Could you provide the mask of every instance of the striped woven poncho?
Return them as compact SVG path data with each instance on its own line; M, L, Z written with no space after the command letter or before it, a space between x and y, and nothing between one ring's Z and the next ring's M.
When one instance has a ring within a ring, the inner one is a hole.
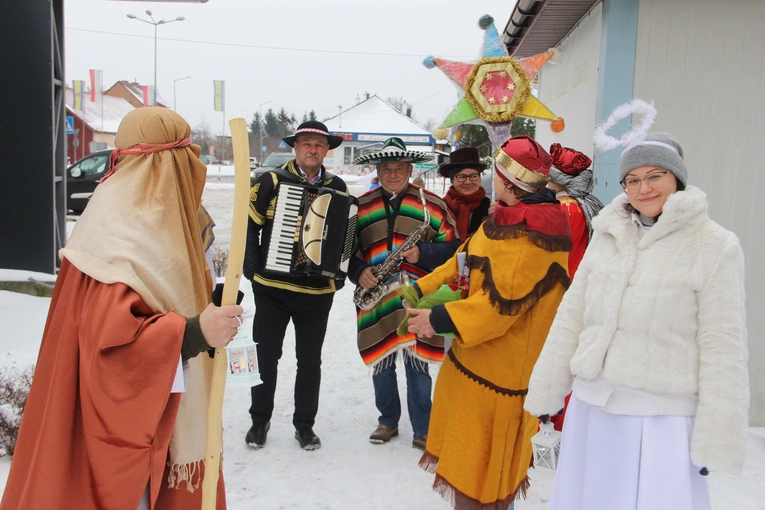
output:
M424 216L419 194L419 187L411 185L400 194L401 200L398 210L386 206L387 200L384 196L382 188L377 188L363 195L359 200L357 229L358 249L356 255L365 265L373 266L381 263L423 222ZM374 366L397 350L409 349L409 353L426 362L441 362L444 356L443 337L417 338L411 332L405 337L399 337L396 330L406 314L402 304L402 299L398 291L393 291L379 302L376 307L368 311L357 309L358 347L363 360L369 366ZM428 242L447 242L457 238L456 224L444 201L435 194L425 191L425 197L430 216L430 227L420 241ZM411 281L415 281L429 271L403 261L400 270L408 274ZM393 229L389 239L388 233L391 221Z

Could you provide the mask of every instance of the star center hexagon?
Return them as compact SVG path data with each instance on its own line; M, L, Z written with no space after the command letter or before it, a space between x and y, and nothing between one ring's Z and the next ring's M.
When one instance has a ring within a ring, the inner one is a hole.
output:
M465 97L480 117L493 122L509 122L523 110L530 93L530 84L523 69L513 57L489 57L481 60L474 66L468 78L464 89L466 93Z

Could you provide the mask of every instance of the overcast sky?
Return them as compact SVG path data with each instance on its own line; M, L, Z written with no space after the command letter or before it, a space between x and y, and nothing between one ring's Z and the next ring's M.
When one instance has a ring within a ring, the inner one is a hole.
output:
M355 104L355 98L367 92L383 97L402 97L413 105L413 115L421 122L443 120L458 100L456 87L438 70L426 70L421 61L429 54L465 61L479 59L483 35L476 22L484 13L493 15L498 30L502 32L515 4L515 0L395 0L379 1L357 0L210 0L205 4L101 0L65 0L65 51L67 84L76 79L89 80L88 69L103 69L105 89L122 79L152 85L154 78L154 26L126 18L129 13L146 19L145 10L150 8L155 20L184 16L186 20L158 26L158 92L172 108L174 92L178 111L194 127L203 120L218 134L223 127L223 115L213 109L213 79L226 81L226 120L241 116L250 121L262 102L262 110L284 107L300 119L305 111L315 110L321 120Z

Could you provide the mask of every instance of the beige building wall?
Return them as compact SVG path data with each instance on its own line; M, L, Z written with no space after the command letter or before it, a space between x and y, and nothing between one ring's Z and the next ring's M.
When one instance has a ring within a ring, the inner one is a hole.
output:
M135 108L139 108L143 106L143 102L136 98L135 95L125 88L125 86L120 82L118 82L104 93L107 95L123 98L131 104Z
M655 101L658 114L653 130L669 131L677 136L683 145L690 183L699 186L708 196L710 217L739 236L746 257L747 299L749 342L749 367L752 399L750 423L756 426L765 426L765 319L765 236L763 232L763 192L765 188L765 172L762 162L762 150L765 133L765 0L640 0L640 8L635 69L634 97Z
M104 142L110 147L114 147L115 133L111 133L103 132L105 133L96 132L94 135L94 141L100 142Z

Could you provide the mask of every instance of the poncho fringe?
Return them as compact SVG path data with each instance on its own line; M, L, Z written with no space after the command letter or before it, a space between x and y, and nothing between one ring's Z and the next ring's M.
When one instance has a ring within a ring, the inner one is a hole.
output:
M526 295L517 299L506 299L501 295L496 287L493 279L490 258L469 255L465 264L471 269L476 269L484 273L484 279L482 283L482 290L487 292L492 305L498 308L500 314L514 316L524 313L533 307L559 282L566 290L571 283L567 270L555 261L550 265L545 276L535 284L533 289Z
M511 502L519 497L525 500L530 483L529 476L524 477L520 484L512 493L501 499L490 503L483 503L468 496L457 489L443 477L437 473L433 485L433 490L436 492L454 508L458 508L461 510L506 510ZM426 451L419 463L420 467L430 473L435 473L439 459L432 454Z

